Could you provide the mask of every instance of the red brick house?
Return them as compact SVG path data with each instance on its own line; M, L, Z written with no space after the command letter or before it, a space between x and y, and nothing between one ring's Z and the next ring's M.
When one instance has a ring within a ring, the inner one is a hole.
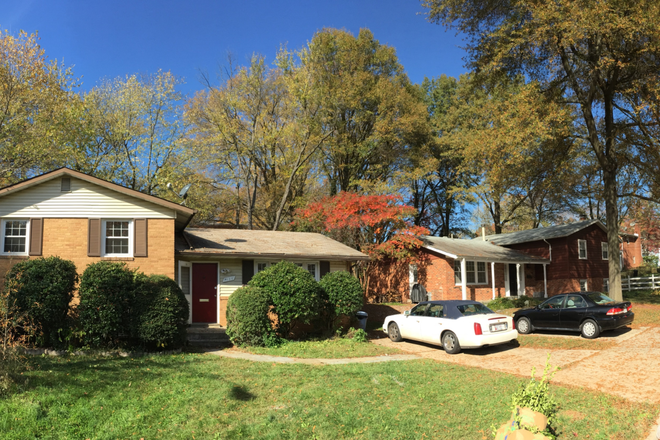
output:
M383 296L404 301L410 300L410 293L414 284L418 283L425 286L429 299L470 299L482 301L498 297L521 295L546 297L566 292L585 290L597 290L606 291L609 278L607 236L605 227L596 220L488 236L472 240L426 237L414 263L385 263L377 265L370 273L367 293L371 301ZM641 261L641 248L638 237L622 233L621 240L622 255L621 263L625 268L632 267L635 261Z
M545 266L550 263L548 259L499 246L480 239L470 240L425 236L423 240L423 246L418 250L414 263L386 262L377 265L370 273L367 288L367 295L370 300L375 300L385 292L389 298L395 297L404 302L410 299L410 292L414 284L424 285L429 300L467 299L486 301L498 297L524 295L545 296L543 284L538 288L535 277L538 269L543 275Z
M549 259L546 276L549 296L566 292L585 290L607 291L609 279L609 255L607 245L607 233L603 224L597 220L589 220L563 225L540 228L503 234L486 236L487 241L528 254ZM638 237L622 234L621 239L622 254L620 259L623 268L632 261L641 261L641 247L637 245ZM537 290L543 281L543 275L537 268L534 278Z
M225 310L223 306L232 292L248 281L252 274L275 262L289 260L303 267L317 278L327 272L346 269L351 261L369 259L366 255L320 234L305 233L187 228L196 211L192 209L66 168L61 168L0 190L0 283L4 283L4 274L17 262L35 257L57 256L73 261L81 274L89 263L106 260L125 262L129 267L150 274L161 274L177 280L191 305L190 323L225 323Z

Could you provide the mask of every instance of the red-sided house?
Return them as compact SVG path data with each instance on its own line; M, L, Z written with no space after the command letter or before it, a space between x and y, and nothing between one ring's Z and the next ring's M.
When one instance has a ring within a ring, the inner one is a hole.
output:
M606 291L609 278L607 235L604 226L598 221L584 221L570 224L488 236L472 240L431 237L423 237L423 246L418 250L415 263L386 262L376 265L369 275L367 295L370 301L409 301L415 283L425 287L428 299L470 299L482 301L498 297L521 295L546 297L566 292L585 290L599 290ZM629 263L642 260L638 236L621 234L621 263L624 268L636 267Z
M284 232L204 229L186 228L196 212L192 209L66 168L62 168L0 190L0 282L4 282L4 274L18 261L41 256L57 256L73 261L81 274L89 263L105 260L120 261L147 274L162 274L177 280L191 305L190 323L225 323L225 311L222 306L233 291L248 281L252 274L279 260L289 260L301 265L318 279L325 272L346 269L348 263L369 257L320 234Z
M609 269L609 254L607 244L607 231L599 220L590 220L563 225L533 229L503 234L486 236L485 239L493 243L528 254L550 259L546 273L549 296L565 292L593 290L608 291ZM641 261L641 247L637 249L625 242L632 239L624 235L621 239L622 257L617 256L613 258L620 258L620 264L625 267L623 257L627 251L629 260ZM534 280L538 289L543 281L543 274L537 269Z
M417 250L416 257L413 262L385 262L378 264L370 271L366 294L370 300L377 301L384 297L390 300L394 298L404 302L411 299L411 292L416 284L424 286L428 300L468 299L484 301L498 297L524 295L535 296L546 296L544 286L537 286L536 277L537 267L542 274L549 260L545 258L498 246L480 239L470 240L427 236L422 238L423 246Z

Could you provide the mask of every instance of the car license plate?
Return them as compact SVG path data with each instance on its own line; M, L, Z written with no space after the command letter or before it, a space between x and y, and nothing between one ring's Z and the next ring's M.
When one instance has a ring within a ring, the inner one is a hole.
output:
M507 330L508 325L506 324L508 323L498 323L496 324L490 324L490 330L491 332L495 332Z

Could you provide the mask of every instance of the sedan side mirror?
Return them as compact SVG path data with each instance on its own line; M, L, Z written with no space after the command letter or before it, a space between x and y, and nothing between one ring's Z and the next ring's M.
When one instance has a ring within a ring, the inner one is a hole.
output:
M406 317L410 315L410 311L409 310L405 310L407 311L404 311L404 316L406 316Z

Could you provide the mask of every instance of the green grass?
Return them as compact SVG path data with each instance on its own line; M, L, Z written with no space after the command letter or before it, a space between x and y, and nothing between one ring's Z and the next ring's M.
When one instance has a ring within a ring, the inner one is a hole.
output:
M660 290L646 289L645 290L625 291L623 293L623 298L636 304L660 304Z
M220 358L207 353L134 359L63 358L35 358L39 370L26 373L29 383L26 390L0 402L0 430L3 439L41 438L46 439L241 439L245 438L266 439L409 439L432 438L468 440L490 438L491 425L500 425L508 419L511 394L526 380L500 373L425 360L374 364L354 364L329 367L262 363ZM561 405L557 426L561 438L615 439L644 438L660 409L659 405L633 403L600 393L552 386L551 390Z
M334 338L327 340L295 341L287 341L280 346L275 348L261 347L252 347L238 349L249 353L298 358L346 358L376 356L401 353L401 350L376 345L370 343L356 342L351 339L343 338Z

